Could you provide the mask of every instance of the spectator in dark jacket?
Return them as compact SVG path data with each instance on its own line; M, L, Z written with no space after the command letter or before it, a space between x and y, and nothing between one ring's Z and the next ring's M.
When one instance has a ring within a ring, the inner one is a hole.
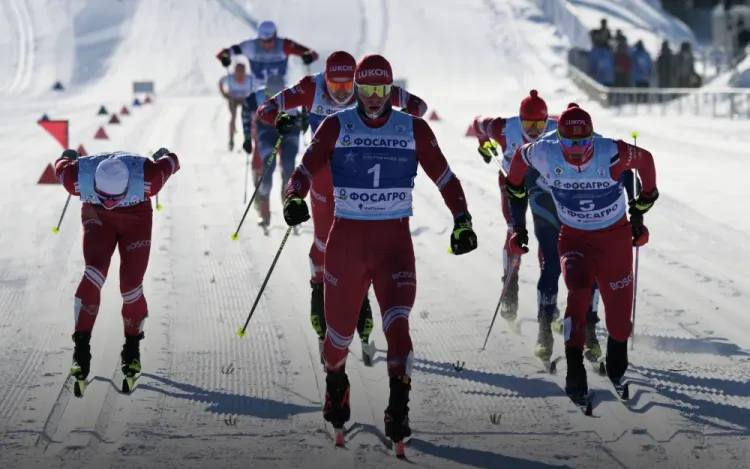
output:
M608 28L606 19L601 19L600 29L590 30L590 36L593 47L600 46L605 46L610 44L611 38L611 33Z
M592 48L589 59L589 75L600 84L610 87L614 84L614 57L610 47L600 45Z
M653 69L653 62L651 56L645 48L642 41L639 40L630 51L631 67L631 79L635 87L642 88L649 88L651 76ZM642 92L637 95L639 102L645 102L648 96Z
M657 82L659 87L664 88L669 88L674 87L675 83L673 71L675 63L676 62L673 54L670 48L668 41L664 41L656 64L657 74Z
M693 75L695 74L694 61L691 44L686 41L681 44L681 48L676 57L676 69L677 85L680 87L692 87Z
M630 75L631 69L631 63L630 56L628 52L627 43L620 42L617 47L613 57L614 65L614 83L615 87L626 87L630 86L631 79Z

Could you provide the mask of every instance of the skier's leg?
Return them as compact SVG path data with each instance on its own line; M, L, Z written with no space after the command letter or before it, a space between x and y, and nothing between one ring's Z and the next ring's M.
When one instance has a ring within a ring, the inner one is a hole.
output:
M120 269L120 289L123 299L122 314L124 326L125 344L121 353L123 373L127 376L141 372L139 343L144 337L143 333L146 319L148 315L148 307L146 299L143 293L143 279L149 263L152 229L152 213L147 211L139 221L131 221L120 230L119 251L121 260Z
M598 312L598 307L600 295L598 285L599 284L595 281L592 287L591 296L591 302L586 317L586 355L588 359L598 361L602 354L601 348L596 335L596 325L599 321Z
M596 264L595 255L586 240L580 232L566 237L564 229L559 239L558 248L564 280L568 292L564 323L565 350L567 363L566 393L578 396L586 393L588 389L585 369L583 363L583 350L585 342L586 312L590 303L590 289L594 278Z
M273 150L277 138L275 128L268 128L269 126L264 125L258 128L259 150L262 160L262 164L261 175L265 174L258 190L259 210L261 219L258 225L266 227L270 224L270 194L272 189L274 173L279 155L274 155Z
M368 292L366 292L361 305L359 313L359 317L357 326L357 330L362 343L367 345L369 342L369 337L372 331L374 325L371 306L369 301Z
M299 143L300 139L299 134L293 132L285 137L282 143L281 152L281 159L282 179L281 190L282 204L285 199L287 184L296 165L296 158L299 151Z
M535 354L540 358L549 359L551 355L554 341L552 334L552 324L557 306L558 284L561 271L557 244L559 233L559 226L553 213L549 213L545 206L540 205L540 201L545 195L552 199L546 193L532 198L531 204L535 235L539 244L540 264L540 275L537 286L538 322L539 328Z
M417 280L415 269L415 260L408 218L400 220L390 220L382 222L376 233L369 233L375 258L371 270L374 291L381 311L383 327L388 346L387 356L388 372L390 379L390 392L389 405L385 412L385 434L394 441L400 441L411 435L408 417L408 407L413 361L413 350L409 327L409 316L416 298ZM375 241L373 237L380 237L382 241Z
M517 317L519 284L520 258L519 263L511 275L511 279L504 297L501 309L501 316L508 320L513 320ZM508 226L505 241L503 247L503 274L502 281L504 282L509 272L511 257L509 249L510 238L512 234L512 219L510 209L510 203L504 190L501 190L501 203L503 216Z
M100 292L105 282L113 253L117 244L117 233L115 228L101 220L96 211L90 204L83 204L82 211L83 237L83 254L85 265L84 273L76 291L74 301L74 329L73 340L75 344L74 357L74 364L71 370L71 374L79 376L79 379L84 379L90 371L90 338L99 311L101 296Z
M333 220L333 209L332 190L330 176L330 169L324 168L317 174L312 183L310 194L311 216L314 231L313 242L310 249L309 256L311 272L311 283L312 291L310 320L321 342L325 337L326 328L323 291L324 271L324 264L326 245Z
M233 150L234 144L234 135L236 131L236 120L237 110L241 102L234 98L228 98L228 104L230 113L229 134L229 151Z
M597 240L598 248L601 253L600 260L597 264L597 272L596 279L599 286L606 314L605 320L608 333L606 360L608 374L611 379L618 380L622 377L627 369L628 362L627 351L627 342L632 330L631 316L634 292L633 277L633 262L632 235L628 223L602 234Z

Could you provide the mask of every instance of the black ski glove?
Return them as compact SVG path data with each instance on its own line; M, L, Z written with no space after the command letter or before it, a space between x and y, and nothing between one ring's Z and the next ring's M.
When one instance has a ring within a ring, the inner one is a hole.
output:
M167 149L162 147L156 152L152 155L152 159L155 161L157 160L164 155L169 153L171 152Z
M478 246L477 237L472 227L471 218L470 214L467 212L463 212L454 217L454 227L450 237L450 252L455 255L461 255L475 250Z
M294 126L296 122L297 116L288 114L283 112L276 117L275 123L276 128L280 135L284 136L288 134L292 131Z
M655 187L651 192L647 193L642 191L635 199L629 201L629 214L632 216L640 216L641 220L642 220L644 214L649 211L659 196L658 190Z
M231 64L231 58L229 49L223 49L217 55L217 57L220 61L223 67L229 67Z
M307 109L303 106L300 115L300 124L301 130L303 133L307 131L308 130L310 126L309 121L309 115Z
M65 158L71 161L76 161L80 156L80 154L75 150L71 149L67 149L62 152L62 153L61 157Z
M313 55L311 51L306 51L302 56L303 64L308 65L312 64L315 60Z
M478 149L479 154L481 155L485 163L489 164L494 156L498 156L497 143L488 140L479 146Z
M283 212L285 221L288 226L296 226L310 219L310 216L307 204L303 199L293 193L287 197L284 202Z
M252 137L250 137L245 139L242 146L245 152L248 154L252 153L253 149L253 146Z

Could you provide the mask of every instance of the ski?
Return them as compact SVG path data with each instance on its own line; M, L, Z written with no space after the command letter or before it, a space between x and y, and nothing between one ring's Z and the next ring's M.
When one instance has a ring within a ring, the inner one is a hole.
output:
M567 395L570 400L577 405L582 412L587 416L591 417L593 414L593 407L592 403L594 392L589 390L588 394L583 394L579 396Z
M607 375L606 370L606 366L603 357L599 357L592 355L588 354L588 351L584 353L585 358L590 362L593 369L599 376L606 377Z
M364 340L361 344L362 348L362 360L364 365L368 367L373 367L374 356L376 352L376 347L374 342L364 342Z
M76 377L72 377L74 378L73 389L74 396L78 398L82 398L86 387L87 383L85 379L77 379Z
M337 447L344 447L344 428L342 427L338 428L334 427L334 445Z
M394 442L394 450L395 456L399 459L406 459L405 450L405 440L400 440L402 441Z
M125 394L129 394L133 391L136 382L140 375L135 376L125 376L122 381L121 391Z
M625 382L624 383L620 380L613 380L608 377L606 369L606 365L603 359L600 363L599 370L600 375L607 378L607 379L613 388L616 394L621 401L625 401L629 400L630 396L629 387L629 383Z
M543 366L545 369L545 371L553 375L557 373L557 364L565 357L561 356L559 356L553 360L545 359L541 359Z

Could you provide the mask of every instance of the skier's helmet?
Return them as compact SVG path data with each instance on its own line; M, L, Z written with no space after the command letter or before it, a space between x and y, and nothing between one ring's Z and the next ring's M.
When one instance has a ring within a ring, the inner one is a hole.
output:
M523 99L520 106L519 115L524 133L527 138L532 141L539 137L543 132L547 125L548 111L547 106L544 100L538 96L538 90L532 89L527 97Z
M329 55L326 61L325 78L327 91L332 100L339 105L343 105L349 102L353 94L354 75L356 66L356 61L352 55L344 51L335 51Z
M120 158L109 158L99 163L95 171L94 180L95 186L95 190L103 207L108 210L116 208L125 198L127 192L129 181L129 171L127 165Z
M275 23L272 21L263 21L258 28L258 38L263 41L267 41L276 38L277 34L277 29Z
M582 164L588 161L593 154L593 147L594 131L591 116L584 110L574 103L571 103L567 109L561 114L558 123L558 136L563 153L568 160L575 164Z
M357 106L360 112L370 118L378 118L390 112L391 108L390 98L393 81L393 75L391 65L383 56L376 54L368 54L357 65L355 75L355 92L357 99Z

